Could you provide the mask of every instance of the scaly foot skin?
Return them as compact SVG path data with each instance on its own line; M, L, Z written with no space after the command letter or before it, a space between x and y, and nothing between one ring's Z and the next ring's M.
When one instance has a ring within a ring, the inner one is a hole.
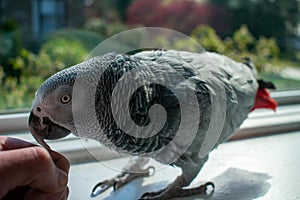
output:
M203 194L211 196L213 193L215 187L213 183L211 182L207 182L207 183L198 187L194 188L190 188L186 189L173 187L167 187L159 191L155 192L149 192L145 193L141 196L140 200L165 200L169 199L173 197L185 197L197 194ZM210 187L208 186L212 187L212 191L208 194L207 193L207 189Z
M142 177L147 177L153 175L155 171L155 168L151 166L144 170L142 170L138 173L127 172L125 171L121 173L114 178L103 181L96 184L92 190L91 197L95 197L104 192L111 187L113 187L114 191L117 190L124 185L133 180Z

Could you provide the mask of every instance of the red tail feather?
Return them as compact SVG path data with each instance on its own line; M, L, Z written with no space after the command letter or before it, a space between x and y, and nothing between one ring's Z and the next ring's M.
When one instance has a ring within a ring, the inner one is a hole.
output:
M277 107L277 103L270 95L269 91L265 88L259 88L256 94L255 102L253 108L250 110L252 111L259 108L264 108L271 109L275 111Z

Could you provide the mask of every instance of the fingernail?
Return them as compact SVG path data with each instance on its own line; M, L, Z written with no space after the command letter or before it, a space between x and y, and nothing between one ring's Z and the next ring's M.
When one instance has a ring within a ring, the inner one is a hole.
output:
M58 170L58 175L57 179L58 177L58 182L59 186L66 186L68 182L68 177L66 173L61 170Z

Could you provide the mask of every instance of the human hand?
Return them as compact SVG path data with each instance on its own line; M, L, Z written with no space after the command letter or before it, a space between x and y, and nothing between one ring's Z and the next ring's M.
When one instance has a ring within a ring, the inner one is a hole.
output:
M28 199L32 200L39 199L45 199L54 200L67 199L69 191L67 184L68 180L69 162L64 156L54 151L45 149L30 143L18 139L2 136L0 136L0 199Z

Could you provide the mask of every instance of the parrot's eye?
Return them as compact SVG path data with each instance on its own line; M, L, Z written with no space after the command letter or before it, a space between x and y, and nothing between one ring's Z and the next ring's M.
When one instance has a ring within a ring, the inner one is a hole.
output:
M67 94L65 96L64 94L61 98L61 103L66 104L70 102L71 100L71 95Z

